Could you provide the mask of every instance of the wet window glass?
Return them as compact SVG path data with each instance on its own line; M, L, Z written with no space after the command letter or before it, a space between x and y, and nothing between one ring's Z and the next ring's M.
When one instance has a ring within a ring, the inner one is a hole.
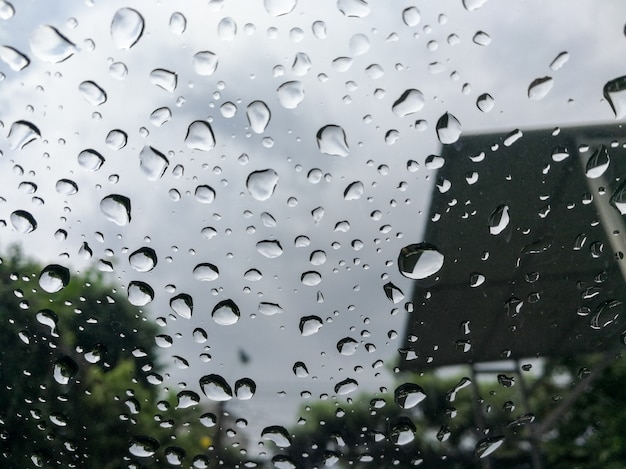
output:
M524 468L621 467L626 460L625 325L626 105L626 5L618 0L601 2L461 0L438 1L286 0L157 2L0 0L0 466L10 468L362 468L377 467Z

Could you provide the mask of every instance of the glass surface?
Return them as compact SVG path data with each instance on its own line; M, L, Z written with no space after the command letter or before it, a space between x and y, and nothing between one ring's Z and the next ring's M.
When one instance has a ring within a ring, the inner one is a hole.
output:
M626 368L621 357L624 344L626 171L623 120L626 115L625 4L617 0L603 2L459 0L438 2L341 0L311 2L290 0L156 2L0 0L0 402L0 467L153 468L473 467L480 468L621 467L626 459L624 423Z

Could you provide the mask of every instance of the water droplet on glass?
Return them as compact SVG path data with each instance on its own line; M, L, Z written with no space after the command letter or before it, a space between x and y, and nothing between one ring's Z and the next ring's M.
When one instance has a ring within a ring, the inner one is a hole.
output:
M171 32L176 35L182 35L186 29L187 21L185 17L182 13L178 12L174 12L170 17L169 23L169 27Z
M47 25L41 25L33 31L30 37L30 48L37 58L48 63L59 63L71 57L76 51L75 45L64 36L54 27Z
M359 343L354 339L350 337L345 337L337 342L336 346L339 353L343 355L350 356L356 353Z
M169 348L173 344L173 340L171 336L163 334L161 335L156 335L155 338L155 342L158 347L163 348Z
M64 385L68 384L74 377L78 373L79 368L75 361L71 357L65 356L55 362L53 366L53 377L58 384Z
M243 378L236 381L234 386L235 390L235 396L240 400L247 400L251 399L254 395L256 391L256 383L252 379L248 378Z
M230 17L224 17L218 24L218 35L219 39L227 41L231 41L235 38L237 31L237 27L236 23L234 19Z
M416 89L407 89L402 94L395 102L392 107L392 110L395 115L399 117L403 117L420 111L424 106L425 101L423 93Z
M214 401L229 401L233 396L231 388L223 377L216 374L209 374L200 378L199 383L204 394L210 399Z
M213 319L217 324L224 325L232 325L238 322L240 315L240 311L238 307L232 300L228 299L220 302L214 307L211 315Z
M157 440L151 437L145 436L134 436L130 441L129 451L133 456L140 457L145 457L145 458L153 456L159 448L159 444Z
M169 447L164 450L165 459L167 463L171 466L181 466L184 460L186 453L182 448L176 447Z
M569 59L569 53L567 52L562 52L557 55L557 56L552 62L549 67L554 71L558 70L564 66L567 62Z
M400 273L407 278L417 280L429 277L437 273L442 267L444 263L444 256L439 252L435 246L427 243L410 244L402 248L398 258L398 265Z
M280 85L277 90L278 99L282 106L288 109L294 109L304 100L304 88L301 82L297 81L289 81Z
M335 125L328 125L321 128L317 133L317 143L321 152L327 155L346 157L349 153L349 148L346 139L346 135L342 127Z
M295 363L292 369L296 377L302 378L307 377L309 373L307 368L305 364L304 363L299 361Z
M131 281L128 286L127 295L128 293L128 299L131 304L135 306L144 306L150 303L154 298L154 291L151 286L144 282L136 281Z
M8 20L14 16L15 12L13 5L9 2L5 0L0 0L0 19L4 20Z
M313 271L308 271L310 272L306 272L301 275L301 283L307 286L316 286L320 284L322 280L322 276L317 272Z
M0 59L8 65L14 71L20 71L25 68L29 65L30 61L27 56L15 49L11 47L7 46L2 46L0 49Z
M269 316L277 314L283 313L283 310L281 306L277 304L273 303L265 302L260 302L258 308L259 313Z
M249 281L258 281L262 279L262 274L259 270L255 269L251 269L247 271L246 271L244 275L244 278Z
M461 137L462 130L460 122L452 114L446 113L440 117L436 125L436 130L438 138L442 144L451 144L456 142Z
M146 247L142 247L130 254L129 259L130 264L136 271L141 272L149 272L156 266L157 262L157 257L156 253L153 248Z
M607 169L610 163L610 157L607 149L605 145L600 145L587 161L585 169L585 174L587 177L592 179L597 178L603 175Z
M271 240L264 240L257 243L256 246L257 251L262 255L268 258L276 258L282 255L283 251L282 247L279 241Z
M216 194L214 190L209 186L205 185L201 185L196 187L194 194L197 201L204 204L208 204L213 202L215 198Z
M99 170L102 165L105 161L104 157L94 150L90 149L87 149L80 152L77 158L79 165L83 168L89 171L95 171Z
M41 138L41 134L38 128L33 123L21 120L15 122L12 124L8 135L8 139L11 149L23 149L26 145L35 140Z
M493 437L489 437L482 439L476 444L475 449L475 455L480 458L484 458L488 456L498 449L504 442L504 436L495 436Z
M269 199L273 194L279 180L278 175L274 170L270 169L251 172L246 181L246 186L253 198L259 201L264 201Z
M489 230L491 235L497 235L501 233L508 226L510 219L508 210L510 208L506 205L499 205L490 215L488 221Z
M417 7L409 7L403 10L402 15L402 19L405 24L410 27L414 27L418 25L421 19L421 14Z
M423 389L419 385L412 383L406 383L397 387L394 392L394 400L398 406L404 409L408 409L414 407L425 399L426 395Z
M121 80L125 79L128 73L128 70L125 64L121 62L115 62L110 65L109 70L110 74L114 79Z
M370 48L370 42L368 38L365 34L360 33L354 35L350 38L349 45L350 51L353 56L359 56L364 54L368 52Z
M605 98L611 107L615 115L616 119L620 119L626 115L626 76L622 76L606 83L604 87L603 92Z
M35 219L29 212L22 210L17 210L12 212L10 216L10 221L16 231L23 234L29 233L37 229L37 223Z
M140 13L133 9L129 8L120 8L115 14L112 21L110 29L112 39L115 46L119 49L129 49L135 45L142 36L144 29L144 20Z
M105 144L110 148L117 151L121 149L126 146L127 142L127 134L123 131L118 129L114 129L109 132L105 140Z
M321 318L317 316L305 316L300 319L299 328L302 336L310 336L318 332L321 327L322 327L323 323Z
M56 191L60 194L68 196L76 194L78 192L78 188L77 184L73 181L68 179L59 179L55 185Z
M539 100L545 97L553 87L553 79L547 76L545 77L537 78L531 83L528 89L528 97L532 100Z
M348 378L340 382L335 385L334 390L337 395L345 395L353 392L357 390L358 386L358 382L352 378Z
M456 400L456 396L459 391L468 386L473 382L469 379L470 378L464 377L446 394L446 398L449 402L453 402Z
M337 6L341 13L342 13L347 17L364 18L370 13L370 9L367 1L363 0L337 0Z
M246 113L251 128L255 133L259 134L264 132L268 125L272 114L266 104L262 101L254 101L247 106Z
M620 213L622 215L626 215L626 180L620 184L611 197L610 202Z
M264 0L264 6L267 12L271 15L275 17L282 16L288 14L293 11L297 4L297 0Z
M70 277L70 273L68 268L56 264L52 264L45 267L40 274L39 279L39 284L43 290L49 293L54 293L59 291L69 284Z
M150 72L150 79L151 83L159 87L168 92L173 93L177 86L177 74L171 71L163 69L155 69Z
M196 393L192 391L187 390L183 390L177 394L177 402L176 409L182 409L191 407L199 404L200 400L200 396Z
M363 183L359 181L355 181L348 185L344 192L344 199L348 201L352 200L356 200L360 199L363 194L364 190Z
M485 46L489 45L491 41L491 37L486 33L482 31L477 31L479 32L476 32L472 39L474 43L481 46Z
M482 7L489 0L463 0L463 5L465 9L469 11L473 11L478 9Z
M201 51L193 55L192 63L194 71L199 75L204 76L209 76L213 74L216 70L218 66L219 60L218 56L214 53L210 51Z
M616 322L623 313L623 303L619 300L614 299L605 301L596 307L593 315L590 320L590 327L595 330L598 330L606 327Z
M101 88L93 81L85 81L79 84L79 91L85 100L90 104L94 106L100 105L106 102L107 98L106 92Z
M183 293L177 295L170 299L170 308L177 314L181 317L185 319L191 319L193 312L193 300L191 296L187 294Z
M270 426L262 429L261 435L262 439L272 441L277 447L282 448L286 448L292 445L291 438L288 431L284 427L280 426Z
M148 145L144 146L139 155L140 168L142 172L148 179L148 180L155 181L161 178L169 165L168 159L160 152L154 148Z
M393 303L396 304L402 301L405 297L401 289L400 289L392 283L389 282L383 286L386 297Z
M219 276L219 272L218 268L214 265L209 263L202 263L197 265L193 270L193 275L196 280L203 281L212 281L217 280Z
M292 65L292 70L295 75L300 76L306 75L308 73L312 66L309 56L306 53L300 52L295 55L294 63Z
M495 104L495 101L491 95L486 93L481 95L477 98L476 105L480 111L486 113L492 110Z
M295 463L290 457L283 455L277 455L272 458L272 463L274 468L279 469L297 469L298 466Z
M185 145L189 148L202 151L208 151L215 147L215 139L212 128L209 123L201 120L196 120L189 125L185 139Z

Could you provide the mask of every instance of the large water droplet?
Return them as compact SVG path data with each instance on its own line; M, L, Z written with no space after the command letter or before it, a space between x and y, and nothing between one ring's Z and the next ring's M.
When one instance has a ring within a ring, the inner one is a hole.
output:
M495 104L495 100L493 98L490 94L484 93L477 98L476 104L479 110L486 113L492 110Z
M144 20L140 13L133 9L129 8L120 8L115 14L112 21L110 30L112 39L115 46L120 49L129 49L135 45L142 36L144 29Z
M353 392L358 389L358 382L352 378L348 378L342 381L341 381L335 385L334 390L337 395L345 395Z
M292 369L296 377L302 378L307 377L309 373L307 368L305 364L304 363L299 361L295 363Z
M351 17L362 18L366 17L370 13L370 8L366 0L338 0L337 5L338 9L347 17Z
M61 179L56 182L55 187L56 191L60 194L68 196L75 195L78 191L78 185L74 181L67 179Z
M409 7L403 10L402 15L402 19L405 24L410 27L413 27L418 25L421 19L421 14L417 7Z
M404 409L408 409L414 407L425 399L426 395L423 389L419 385L412 383L406 383L397 387L394 392L394 399L397 405Z
M561 69L569 59L569 53L564 51L564 52L559 53L555 59L554 59L550 65L550 68L555 71Z
M142 247L130 254L129 259L130 264L136 271L141 272L149 272L156 266L157 262L157 255L154 249L147 247Z
M83 168L89 171L95 171L99 170L102 165L105 161L104 157L93 149L87 149L80 152L77 158L78 164Z
M159 448L159 444L157 440L151 437L145 436L134 436L130 441L129 451L133 456L146 458L154 455Z
M246 181L246 187L254 199L261 201L268 200L273 194L279 180L278 175L273 169L267 169L252 172L248 177Z
M12 212L10 216L10 221L14 228L20 233L24 234L29 233L37 229L37 223L35 219L29 212L22 210L17 210Z
M402 248L398 258L398 265L400 273L405 277L416 280L427 278L437 273L442 267L444 263L444 256L439 252L435 246L428 243L418 243L409 245Z
M488 456L498 449L504 442L504 436L495 436L493 437L488 437L481 440L476 444L475 449L475 455L480 458L484 458Z
M508 226L510 219L508 211L509 207L506 205L499 205L490 215L488 221L489 230L491 235L497 235L501 233Z
M272 463L274 468L279 469L297 469L298 466L296 464L291 458L285 455L277 455L272 458Z
M45 267L40 274L39 279L39 284L43 290L49 293L54 293L59 291L69 284L70 277L70 273L68 268L56 264L52 264Z
M200 120L196 120L189 125L184 142L187 147L195 150L208 151L214 148L216 142L212 128L208 122Z
M251 399L254 395L256 391L256 383L252 379L248 378L243 378L236 381L234 386L235 390L235 396L240 400L247 400Z
M213 319L217 324L224 325L232 325L238 322L240 315L240 311L238 307L232 300L228 299L220 302L214 307L211 315Z
M407 89L402 94L395 102L392 107L392 110L395 115L402 117L418 112L423 108L425 102L423 93L416 89Z
M282 247L279 241L273 240L264 240L256 243L256 248L259 253L268 258L276 258L282 255L283 251Z
M15 122L12 124L8 135L8 139L11 149L21 149L29 143L41 137L41 134L38 128L33 124L27 121L20 120Z
M614 79L606 83L603 89L603 93L605 98L611 107L615 115L616 119L622 119L626 114L626 76L622 76Z
M339 340L336 345L338 352L343 355L350 356L356 353L359 343L354 339L350 337L346 337Z
M246 113L251 128L255 133L259 134L264 132L268 125L271 117L271 113L265 102L256 100L247 106Z
M405 297L401 289L400 290L397 286L390 282L389 282L383 286L386 297L393 303L396 304L402 301Z
M176 35L182 35L186 29L187 21L185 17L182 13L178 12L174 12L170 17L169 23L169 27L171 32Z
M213 202L215 198L216 194L213 188L207 185L200 185L196 187L194 194L197 201L204 204L208 204Z
M230 386L222 376L215 374L209 374L200 378L199 383L204 394L210 399L214 401L229 401L232 397L232 390Z
M486 46L490 44L491 42L491 37L486 33L482 31L477 31L479 32L476 32L472 39L475 44L482 46Z
M160 127L169 121L172 117L172 113L170 109L166 107L162 107L156 109L151 113L149 118L151 123L156 126Z
M0 0L0 19L5 20L7 20L13 17L15 13L15 9L11 3L5 0Z
M275 17L282 16L287 14L294 10L297 4L297 0L264 0L264 6L267 12L271 15Z
M288 431L284 427L280 426L268 426L262 430L261 435L262 439L268 440L273 442L277 447L281 448L285 448L290 447L292 443L291 438Z
M289 81L280 85L277 90L278 99L282 106L288 109L294 109L304 100L304 88L301 82L297 81Z
M12 70L16 71L20 71L28 66L30 62L29 58L18 50L8 46L2 46L0 49L0 59L8 65Z
M295 57L294 62L292 65L292 70L295 75L300 76L306 75L312 67L311 61L308 55L303 52L298 52Z
M321 152L327 155L346 157L349 153L349 148L346 139L346 135L344 129L337 125L326 125L317 132L317 143Z
M193 312L193 300L191 296L185 293L181 293L172 298L169 303L172 310L181 317L187 319L191 319Z
M369 38L364 34L361 33L353 35L350 39L349 44L350 51L353 56L359 56L364 54L368 52L370 48L370 43Z
M37 58L48 63L59 63L71 57L76 51L75 45L64 36L54 27L47 25L41 25L33 31L30 37L30 48Z
M219 62L218 56L214 53L210 51L201 51L193 55L192 63L194 71L199 75L204 76L209 76L213 74L216 70Z
M355 181L348 185L344 191L344 199L348 201L352 200L356 200L360 199L364 191L364 187L363 183L359 181Z
M310 286L316 286L320 284L322 280L322 276L317 272L313 271L308 271L310 272L306 272L301 275L301 281L303 285Z
M128 69L124 63L120 62L113 62L109 67L109 72L112 77L117 80L121 80L125 79L128 74Z
M323 322L321 318L317 316L305 316L300 319L299 328L302 336L310 336L318 332L323 325Z
M114 129L109 132L105 140L105 144L110 148L116 151L121 149L126 146L128 135L123 131L118 129Z
M545 77L537 78L531 83L528 89L528 97L532 100L539 100L545 97L553 87L553 79L547 76Z
M456 142L461 137L462 130L460 122L451 114L447 112L438 119L436 126L436 130L438 138L442 144L451 144Z
M590 327L595 330L598 330L606 327L616 322L623 313L623 304L621 300L612 299L603 302L595 308L594 314L590 320Z
M129 301L132 305L141 307L146 305L153 301L154 297L154 291L151 286L144 282L136 281L131 281L128 286L127 292Z
M182 409L191 407L199 404L200 400L200 396L195 392L187 390L183 390L177 394L177 402L176 409Z
M193 270L193 275L196 280L203 281L212 281L217 280L219 276L219 272L218 268L214 265L210 263L202 263L197 265Z
M396 445L400 446L405 445L409 443L415 439L416 428L412 421L407 417L399 417L391 429L390 436L391 441Z
M148 145L144 146L139 155L140 168L143 174L151 181L155 181L161 178L169 165L169 162L165 155L154 148Z
M74 377L78 373L79 368L75 361L68 356L65 356L55 362L53 366L53 377L56 382L62 385L68 384Z
M105 91L93 81L85 81L79 84L79 91L85 100L90 104L94 106L98 106L106 102L107 98L107 95Z
M234 19L230 17L224 17L218 24L218 35L219 39L227 41L232 41L236 36L237 31L237 27L236 23Z
M150 72L150 79L151 83L159 87L168 92L173 93L177 86L177 74L171 71L163 69L155 69Z
M186 454L185 450L179 447L172 446L168 447L164 450L165 461L171 466L181 466L185 458Z
M607 150L606 146L602 144L596 150L587 161L585 169L585 174L587 177L592 179L597 178L603 175L609 166L610 162L610 157Z

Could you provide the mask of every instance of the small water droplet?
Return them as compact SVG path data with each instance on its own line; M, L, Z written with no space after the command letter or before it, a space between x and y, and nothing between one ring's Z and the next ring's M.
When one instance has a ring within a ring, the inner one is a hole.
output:
M8 139L11 149L23 149L28 144L37 139L41 138L41 134L38 128L33 124L27 121L20 120L15 122L12 124L8 135Z
M181 317L187 319L191 319L193 312L193 300L191 296L185 293L181 293L171 298L169 303L172 310Z
M277 90L278 99L282 106L288 109L294 109L304 100L304 88L301 82L297 81L289 81L280 85Z
M392 303L396 304L402 301L405 297L401 289L400 290L397 286L390 282L388 282L383 288L386 296Z
M419 385L412 383L406 383L397 387L394 392L394 400L398 406L404 409L408 409L414 407L425 399L426 395L423 389Z
M39 277L39 284L43 290L49 293L55 293L66 287L70 280L70 273L68 268L55 264L50 264L43 269Z
M569 59L569 53L567 52L560 52L552 62L549 67L554 71L558 70L564 66L567 62Z
M200 378L199 383L204 394L210 399L214 401L227 401L233 398L232 390L230 386L222 376L215 374L209 374Z
M109 132L105 140L105 144L111 149L116 151L121 149L125 147L127 143L128 135L123 131L118 129L114 129Z
M200 396L196 393L192 391L187 390L183 390L177 394L177 402L176 409L182 409L191 407L199 404L200 400Z
M26 234L31 232L37 229L37 223L35 219L29 212L22 210L17 210L12 212L10 216L10 221L13 226L19 233Z
M463 5L465 9L469 11L473 11L478 9L482 7L489 0L463 0Z
M210 186L206 185L201 185L196 187L194 194L197 201L204 204L208 204L213 202L215 198L216 194L214 190Z
M539 100L545 97L549 93L552 88L554 83L552 78L548 76L544 77L538 78L531 83L528 89L528 97L532 100Z
M611 205L615 207L619 211L621 215L626 215L626 180L620 184L611 197L610 201Z
M170 17L169 23L169 27L171 32L176 35L182 35L186 29L187 21L185 17L182 13L178 12L174 12Z
M237 31L237 27L236 23L234 19L230 17L224 17L218 24L218 35L219 39L226 41L232 41L236 36Z
M493 108L495 104L495 101L491 95L486 93L480 95L477 99L476 104L479 110L485 113L490 112Z
M31 63L27 56L16 49L8 46L2 46L0 49L0 59L8 65L14 71L20 71L27 67Z
M90 104L94 106L99 106L107 101L107 95L105 91L93 81L85 81L79 84L79 91L85 100Z
M102 165L105 161L104 157L94 150L92 149L87 149L80 152L77 158L78 164L83 168L89 171L95 171L99 170Z
M341 395L345 395L353 392L358 389L358 382L352 378L348 378L342 381L341 381L335 385L334 390L336 394Z
M271 117L271 113L265 102L256 100L247 106L246 113L251 128L255 133L260 134L264 132L268 125Z
M606 83L604 87L603 92L605 98L611 107L615 115L616 119L622 119L626 114L626 76L621 76L623 77L616 78Z
M219 62L218 56L214 53L210 51L201 51L193 55L192 64L194 70L198 75L205 76L209 76L213 74L216 70L218 66Z
M133 9L129 8L120 8L114 15L110 29L112 39L115 46L119 49L129 49L137 43L143 34L144 28L144 20L140 13Z
M281 448L285 448L290 447L292 443L291 438L288 431L284 427L280 426L268 426L262 430L261 435L262 439L272 441L277 447Z
M185 145L189 148L202 151L208 151L215 147L215 139L212 128L208 122L198 120L193 122L189 125L185 139Z
M279 241L271 240L264 240L256 243L256 248L259 253L265 257L270 258L276 258L282 255L283 251L282 247Z
M155 250L151 248L147 247L142 247L130 254L129 259L130 264L136 271L141 272L149 272L156 266L157 262L157 256Z
M498 449L504 442L504 436L495 436L481 439L475 446L475 455L480 458L484 458L488 456Z
M461 137L462 130L460 122L451 114L447 112L439 118L436 125L436 130L439 141L443 144L451 144L456 142Z
M297 469L298 466L296 464L290 457L283 455L277 455L272 458L272 463L275 469Z
M339 340L336 345L337 349L339 353L346 356L350 356L355 354L359 344L356 340L350 337L346 337Z
M327 155L346 157L349 153L349 148L346 139L346 135L344 129L337 125L326 125L317 132L317 143L321 152Z
M307 368L305 364L304 363L299 361L295 363L292 369L296 377L302 378L307 377L309 373Z
M246 181L246 186L253 198L259 201L264 201L269 199L273 194L279 180L278 175L273 169L264 169L266 170L253 171L248 177Z
M283 313L282 307L278 304L266 302L261 302L258 307L258 311L262 314L267 316L271 316L277 314Z
M489 45L491 41L491 37L486 33L482 31L477 31L479 32L476 32L472 39L474 43L481 46L485 46Z
M499 205L490 215L488 221L489 230L491 235L497 235L504 231L508 225L510 221L509 212L509 207L506 205Z
M364 54L368 52L370 48L370 42L368 38L365 34L360 33L352 36L349 41L349 45L350 51L353 56L359 56Z
M55 28L48 25L41 25L32 32L29 42L31 49L35 56L41 60L50 63L59 63L71 57L76 51L75 44L70 41Z
M129 301L132 305L141 307L146 305L153 301L154 297L154 291L151 286L144 282L136 281L131 281L128 286L127 292Z
M78 192L78 188L77 184L73 181L68 179L59 179L55 185L55 188L58 193L63 195L70 196L75 194Z
M370 8L366 0L337 0L337 6L340 12L344 14L347 17L363 18L369 15L370 11Z
M172 446L165 449L164 452L165 458L167 463L172 466L182 466L186 453L182 448Z
M177 74L171 71L164 69L155 69L150 72L150 79L151 83L170 93L173 93L177 86Z
M169 166L169 162L165 155L154 148L146 145L142 149L139 155L140 168L142 172L148 179L148 180L155 181L161 178Z
M125 79L128 74L128 70L125 64L121 62L115 62L110 65L109 70L110 74L114 79L121 80Z
M320 284L322 280L322 276L317 272L313 271L308 271L310 272L306 272L301 275L301 281L303 285L310 286L316 286Z
M363 194L364 190L363 183L359 181L355 181L348 185L344 191L344 200L350 201L351 200L356 200L360 199Z
M159 335L155 335L155 342L158 347L163 348L168 348L172 346L173 342L173 340L171 336L163 334Z
M417 280L429 277L437 273L443 267L444 261L444 257L435 246L428 243L418 243L409 245L402 248L398 258L398 265L400 273L407 278Z
M288 14L294 10L297 4L297 0L264 0L264 6L267 12L271 15L275 17L282 16Z
M235 390L235 396L240 400L247 400L251 399L254 395L256 391L256 383L252 379L248 378L243 378L236 381L234 386Z
M423 93L416 89L407 89L402 94L394 103L392 107L392 112L399 117L403 117L420 111L424 106L425 101Z
M215 414L211 413L206 413L202 415L201 415L199 419L202 425L208 428L214 427L217 423L217 418Z
M53 337L59 337L58 330L58 316L51 310L47 309L43 309L37 313L36 318L39 323L50 328L50 335Z
M129 451L133 456L146 458L154 455L159 448L159 444L157 440L151 437L145 436L134 436L130 441Z
M588 178L592 179L597 178L603 175L609 166L610 162L610 157L606 146L602 144L595 151L588 160L586 164L585 170L585 174Z
M64 385L68 384L75 376L78 372L79 368L75 361L68 356L64 356L55 362L53 366L53 377L58 384Z
M213 308L212 315L213 320L218 324L227 326L228 325L233 325L239 321L240 315L240 311L238 307L232 300L228 299L220 302Z
M251 269L247 271L246 271L244 275L244 278L249 281L258 281L262 279L262 274L259 270L255 269Z
M217 280L219 276L219 272L218 268L214 265L210 263L202 263L195 266L193 270L193 275L196 280L203 281L212 281Z
M409 7L403 10L402 15L402 19L405 24L410 27L414 27L418 25L421 19L421 14L417 7Z
M302 336L310 336L318 332L323 325L323 322L321 318L317 316L305 316L300 319L299 328Z

